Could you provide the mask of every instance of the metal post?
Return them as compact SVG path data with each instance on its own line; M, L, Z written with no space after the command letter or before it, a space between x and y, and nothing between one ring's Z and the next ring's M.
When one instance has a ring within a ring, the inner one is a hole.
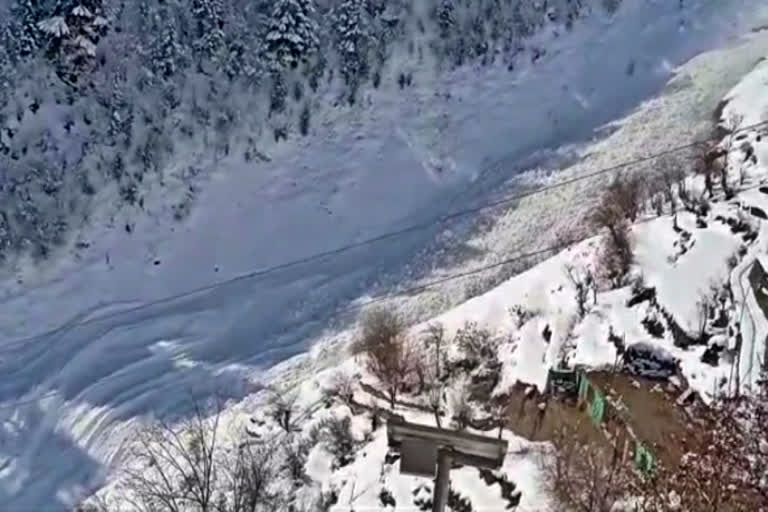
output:
M444 512L448 499L450 479L449 478L452 460L451 450L447 449L440 449L438 453L438 462L437 473L433 496L433 512Z

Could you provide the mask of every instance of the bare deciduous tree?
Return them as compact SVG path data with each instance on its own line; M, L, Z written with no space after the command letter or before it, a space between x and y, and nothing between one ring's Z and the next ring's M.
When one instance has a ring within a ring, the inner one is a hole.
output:
M440 323L432 323L426 328L424 341L428 347L432 347L433 353L431 360L434 366L433 375L436 380L441 380L445 369L445 362L443 354L443 350L445 346L445 327Z
M442 418L444 387L438 383L436 383L430 387L428 393L428 400L429 406L435 418L436 425L438 428L442 428L442 423L441 418Z
M474 415L470 399L468 387L465 382L451 391L450 398L450 403L452 414L453 426L458 430L464 430L469 426L473 419Z
M670 205L672 213L675 213L677 209L677 196L674 191L676 187L680 187L684 183L685 175L685 168L682 161L676 156L668 155L659 158L656 162L658 186L666 197L667 201Z
M274 475L271 459L272 448L267 445L255 445L249 439L244 442L221 441L220 407L208 416L196 403L191 417L175 425L161 421L140 432L129 450L131 463L123 471L118 487L121 499L133 510L143 512L185 512L192 510L203 512L260 512L272 509L277 495L270 490Z
M394 409L397 397L407 382L414 369L414 351L404 332L404 323L394 310L378 309L366 314L362 321L362 335L358 343L358 350L366 355L365 368L385 387L390 403L390 407Z
M580 425L563 424L555 433L552 443L554 450L543 458L542 465L545 475L544 482L553 496L558 499L560 506L557 512L613 512L620 503L628 496L634 477L630 468L621 462L620 457L610 449L598 444L587 442L580 433Z
M237 448L235 458L233 462L226 458L218 462L222 470L227 493L225 501L219 501L217 512L258 512L264 510L271 510L278 501L279 497L270 487L276 476L272 460L272 447L250 443L243 443Z
M493 334L489 330L479 327L476 322L466 322L462 328L458 329L454 337L454 342L461 350L469 363L471 367L475 368L483 364L494 363L498 357L497 351L499 340L494 338Z
M275 389L269 394L268 404L269 412L274 421L286 432L290 432L292 425L292 418L296 408L297 395L295 391Z
M377 308L369 311L364 314L361 319L361 335L352 345L352 351L356 354L366 354L372 349L380 345L384 345L397 338L401 337L406 327L402 318L393 310L385 308Z
M720 154L717 148L710 143L702 143L695 146L693 152L693 169L695 173L704 177L705 183L705 190L711 199L714 195L714 178L721 173L722 166L718 159Z
M730 164L731 156L737 147L737 135L741 130L744 119L742 115L732 113L727 118L723 126L726 131L726 135L721 145L721 153L724 158L723 165L720 166L721 185L727 197L733 193L728 181L728 173ZM739 179L743 181L743 176Z
M603 238L603 242L599 255L599 269L605 279L609 281L612 287L616 288L622 286L630 270L633 259L633 254L631 238L629 226L625 220L612 226L609 230L609 236Z
M615 181L606 191L592 216L592 224L599 229L605 229L608 233L609 237L601 256L603 269L607 271L612 282L621 281L628 271L633 259L629 230L629 222L634 222L639 213L642 202L642 186L639 180L631 178L626 180L617 177Z
M435 376L434 367L431 363L431 353L425 345L419 342L415 342L411 348L412 354L412 370L415 377L417 388L415 394L421 396L435 380Z
M567 276L575 288L575 295L579 317L583 319L588 311L589 292L592 291L593 298L596 302L597 292L596 282L590 269L582 267L577 268L572 265L565 265L565 271Z
M216 493L215 456L219 426L219 411L211 418L207 418L199 407L195 405L195 413L192 418L176 426L161 421L140 433L137 440L139 445L132 451L136 460L140 461L140 469L126 469L126 483L130 491L127 500L139 510L148 511L164 510L170 512L184 512L190 505L204 512L212 511L217 498Z
M323 391L329 399L337 399L342 403L351 407L354 397L354 392L358 385L358 376L344 370L340 370L332 376L329 387Z

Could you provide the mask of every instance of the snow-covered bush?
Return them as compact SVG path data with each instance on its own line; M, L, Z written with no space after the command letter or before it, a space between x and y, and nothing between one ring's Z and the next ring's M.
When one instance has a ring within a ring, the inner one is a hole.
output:
M498 341L489 330L481 328L474 322L466 322L464 326L457 331L454 337L454 343L460 349L463 359L459 362L460 366L468 370L473 370L484 364L492 364L498 361Z
M271 393L267 405L269 413L273 420L286 432L291 431L293 418L296 411L296 403L297 397L295 393L276 390Z
M536 316L536 312L532 311L525 306L520 304L516 304L509 307L508 311L510 315L514 320L516 327L520 329L530 320Z
M316 431L315 436L322 443L324 447L334 458L334 467L339 468L348 465L354 458L354 452L358 443L354 437L351 430L351 418L348 416L331 416L322 420L315 427Z

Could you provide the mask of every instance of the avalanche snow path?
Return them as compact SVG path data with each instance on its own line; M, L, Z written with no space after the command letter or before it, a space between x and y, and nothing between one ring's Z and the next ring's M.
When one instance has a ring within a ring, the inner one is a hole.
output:
M43 278L28 279L22 288L9 283L0 299L0 509L10 512L66 510L79 496L101 483L130 421L147 414L179 414L190 398L215 391L236 399L252 391L245 378L305 351L336 308L388 282L377 282L387 273L392 281L409 278L400 272L448 226L442 225L257 278L237 280L167 301L162 298L394 230L487 200L527 164L563 145L589 141L600 126L619 118L660 90L677 66L700 52L722 45L748 30L764 12L758 0L684 0L626 0L614 20L595 13L571 31L542 39L548 52L534 65L524 63L511 73L504 69L465 70L419 89L376 98L368 113L316 120L314 138L276 150L270 163L256 165L222 161L187 224L175 227L152 219L138 222L132 236L114 231L93 236L92 251L81 260L60 265Z

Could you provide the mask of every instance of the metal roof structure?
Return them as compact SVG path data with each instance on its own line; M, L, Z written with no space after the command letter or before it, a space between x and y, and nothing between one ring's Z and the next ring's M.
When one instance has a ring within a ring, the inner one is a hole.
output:
M433 512L440 512L444 510L448 494L450 467L454 463L489 469L498 469L502 465L508 449L508 441L460 431L449 430L408 422L401 416L393 415L388 418L387 427L388 445L401 453L400 472L406 474L436 479L433 502Z

